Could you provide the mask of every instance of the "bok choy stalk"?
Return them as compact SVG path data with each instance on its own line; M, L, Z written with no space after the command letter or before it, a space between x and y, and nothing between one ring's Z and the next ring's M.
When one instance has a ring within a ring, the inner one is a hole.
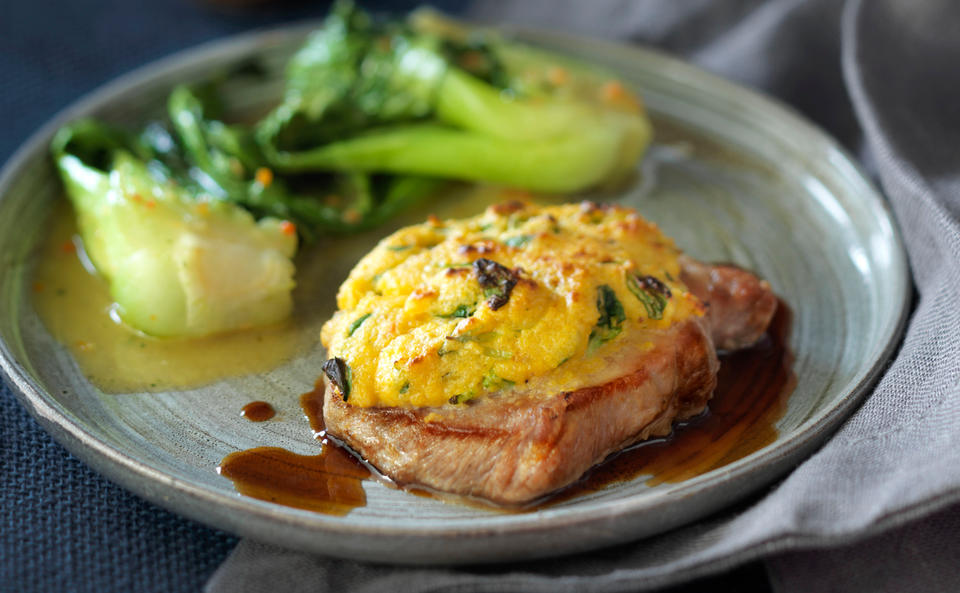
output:
M289 173L317 170L402 173L498 183L538 191L571 192L618 180L630 173L651 140L651 127L638 100L615 79L576 65L557 56L463 29L452 23L424 14L406 23L376 23L349 2L339 2L321 30L313 34L289 64L284 101L258 125L257 139L267 160L274 169Z
M173 181L158 181L135 153L140 149L120 133L91 120L80 120L58 131L51 150L76 213L87 255L108 283L119 315L128 325L154 336L194 336L277 322L287 317L291 311L294 266L291 260L297 245L296 233L277 218L255 219L249 212L234 203L213 199L198 199Z

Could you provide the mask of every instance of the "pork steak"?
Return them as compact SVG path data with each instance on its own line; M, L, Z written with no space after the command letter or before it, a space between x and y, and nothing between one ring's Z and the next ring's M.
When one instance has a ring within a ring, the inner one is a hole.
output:
M534 502L568 485L612 453L643 440L671 433L673 423L702 413L713 393L719 364L715 350L747 347L762 336L776 309L777 300L768 283L737 266L705 264L680 255L680 278L705 307L705 314L694 315L665 327L645 327L619 336L615 347L601 350L602 363L574 389L549 391L555 383L539 377L460 405L422 406L357 406L346 401L340 387L325 377L324 416L326 431L402 487L417 487L507 506L519 506Z

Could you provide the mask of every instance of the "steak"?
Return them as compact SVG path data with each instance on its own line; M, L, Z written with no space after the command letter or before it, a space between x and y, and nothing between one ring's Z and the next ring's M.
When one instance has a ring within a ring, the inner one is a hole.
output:
M658 330L643 330L623 337L621 347L606 355L605 365L581 389L545 394L534 379L523 386L457 406L425 407L360 407L347 404L325 376L324 415L326 430L401 487L416 487L514 507L534 502L570 484L610 454L640 441L670 434L674 422L695 416L704 410L715 388L719 365L715 348L734 349L750 345L763 335L778 303L768 283L733 265L707 265L685 256L682 261L682 278L692 292L707 305L707 313Z

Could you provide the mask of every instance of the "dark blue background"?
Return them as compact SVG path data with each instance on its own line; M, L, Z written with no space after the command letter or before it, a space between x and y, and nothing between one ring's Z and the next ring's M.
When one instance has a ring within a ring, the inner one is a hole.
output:
M60 447L29 417L5 384L0 392L0 591L176 592L198 590L236 543L235 537L175 516L134 496L97 475ZM99 85L127 71L181 49L235 33L301 19L322 17L329 2L266 2L239 8L188 0L73 0L4 0L0 28L0 162L5 162L29 135L62 108ZM715 582L706 580L682 590L706 590L736 582L742 590L765 590L762 568L753 564ZM415 1L383 0L363 2L371 10L403 11L419 4ZM462 2L447 0L432 3L445 11L457 13Z

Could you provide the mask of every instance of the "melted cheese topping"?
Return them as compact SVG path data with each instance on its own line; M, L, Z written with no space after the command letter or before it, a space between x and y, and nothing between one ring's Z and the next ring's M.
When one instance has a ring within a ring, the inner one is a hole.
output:
M331 358L340 358L347 366L348 403L358 406L429 406L456 405L496 392L518 390L533 379L549 374L562 378L551 388L560 389L604 360L604 351L626 344L636 347L638 336L703 314L703 306L680 281L679 249L658 228L629 209L588 203L541 208L516 202L490 207L483 215L465 220L440 221L436 219L400 230L386 238L357 264L338 292L339 311L323 327L322 340Z

